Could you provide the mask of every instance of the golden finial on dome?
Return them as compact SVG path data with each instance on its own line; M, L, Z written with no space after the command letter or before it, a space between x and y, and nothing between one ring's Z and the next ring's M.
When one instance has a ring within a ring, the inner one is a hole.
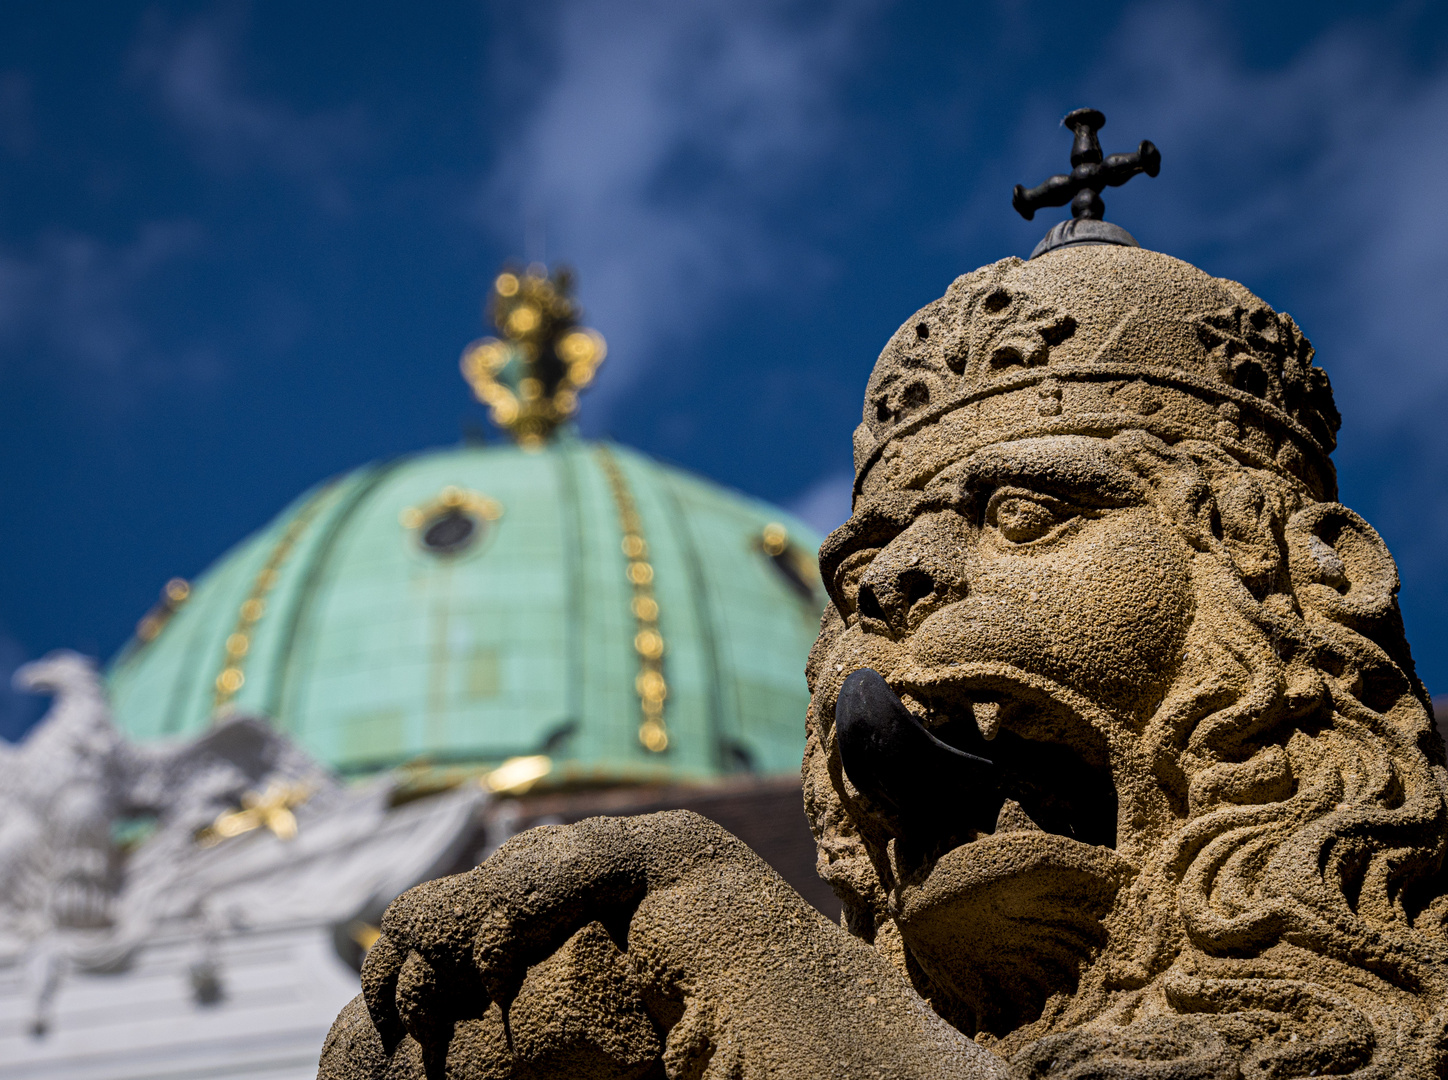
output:
M491 419L525 448L537 448L577 410L577 394L591 382L606 353L606 342L596 330L579 325L580 310L571 298L572 274L561 266L550 275L545 265L534 263L521 273L508 268L495 279L485 312L501 336L481 338L465 348L460 367L479 401L489 406Z

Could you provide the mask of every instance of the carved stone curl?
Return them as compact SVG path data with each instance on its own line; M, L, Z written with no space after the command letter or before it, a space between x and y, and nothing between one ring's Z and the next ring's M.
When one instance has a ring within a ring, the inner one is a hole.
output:
M691 814L593 821L524 833L476 871L416 888L391 907L364 973L364 995L340 1019L323 1057L322 1076L978 1077L1215 1080L1340 1076L1427 1080L1448 1070L1448 911L1443 862L1448 836L1448 769L1401 627L1394 562L1372 527L1337 501L1330 455L1338 422L1328 382L1297 327L1239 286L1152 251L1100 246L1069 248L967 274L900 328L878 360L857 434L855 512L820 551L832 601L812 656L804 792L823 874L845 903L843 928L825 923L734 838Z

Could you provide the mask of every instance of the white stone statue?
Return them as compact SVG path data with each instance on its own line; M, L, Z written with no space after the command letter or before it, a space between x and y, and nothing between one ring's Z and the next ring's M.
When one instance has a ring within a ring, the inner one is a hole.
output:
M175 997L180 1032L198 1036L213 1027L232 1036L273 1024L228 987L228 958L247 954L246 942L267 941L283 978L288 964L313 976L321 962L340 996L335 1004L309 1001L289 1015L316 1028L313 1046L303 1047L311 1070L330 1014L355 991L355 977L343 964L332 941L376 918L391 899L413 884L455 868L467 845L475 843L487 794L475 784L416 801L401 798L391 774L347 786L260 718L229 716L198 738L137 746L114 728L102 680L92 660L63 650L20 668L13 677L17 689L54 696L52 707L21 743L0 743L0 978L8 970L22 977L0 982L0 1012L25 1011L24 1037L0 1032L0 1074L100 1052L131 1059L142 1072L167 1046L164 1031L152 1046L123 1025L85 1029L81 1017L123 1005L150 975L146 955L164 955L179 968ZM72 995L94 1002L68 1018L62 999ZM142 836L141 842L118 843L118 825ZM208 1052L201 1038L190 1051L201 1067Z
M74 652L60 651L18 669L13 679L17 690L54 695L55 703L44 719L18 747L0 743L0 949L11 948L50 929L96 929L109 925L117 878L116 852L110 831L124 800L121 739L111 723L110 714L94 664Z

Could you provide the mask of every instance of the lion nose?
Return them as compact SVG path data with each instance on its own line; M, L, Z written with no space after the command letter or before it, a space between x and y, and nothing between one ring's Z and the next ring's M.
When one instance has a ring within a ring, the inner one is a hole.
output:
M928 569L912 563L903 565L873 566L862 581L859 589L858 608L861 616L884 622L894 633L902 634L909 632L916 621L917 609L941 593L940 582Z

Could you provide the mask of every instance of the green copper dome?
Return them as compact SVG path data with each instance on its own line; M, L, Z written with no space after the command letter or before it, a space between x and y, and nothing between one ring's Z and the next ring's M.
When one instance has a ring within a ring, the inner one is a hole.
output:
M117 724L139 740L188 735L204 730L221 710L264 715L323 761L353 775L413 762L490 766L517 756L547 754L559 781L707 778L740 771L793 772L800 764L807 693L803 670L824 604L813 557L819 538L778 510L611 443L584 441L563 432L540 447L465 446L367 466L313 489L213 566L189 590L179 581L109 671Z

